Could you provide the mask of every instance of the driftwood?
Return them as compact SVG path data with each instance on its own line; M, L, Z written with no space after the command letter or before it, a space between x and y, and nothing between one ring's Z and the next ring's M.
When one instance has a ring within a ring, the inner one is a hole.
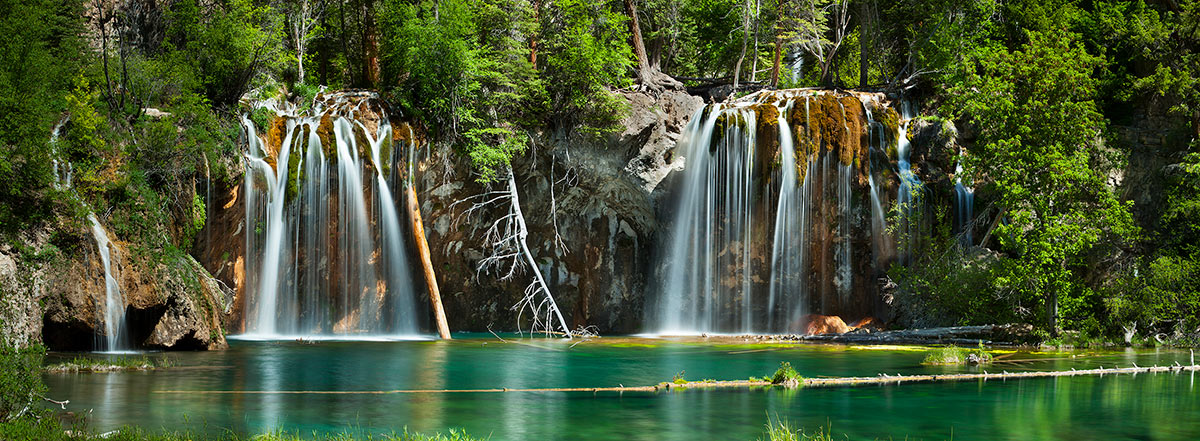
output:
M1002 372L996 373L939 374L917 375L891 375L881 374L871 377L806 378L791 384L776 384L769 381L750 381L746 380L716 381L711 380L676 383L665 382L649 386L581 387L565 388L533 388L443 389L380 390L348 391L314 390L253 391L221 390L212 391L196 390L161 390L153 393L172 394L263 395L281 394L290 395L357 395L484 393L530 392L646 392L668 391L673 389L734 388L774 387L846 387L866 385L898 385L904 383L943 382L978 380L1000 380L1033 378L1150 373L1175 373L1200 371L1200 365L1187 365L1140 367L1134 367L1055 371Z
M422 219L416 193L413 184L408 184L407 189L407 206L412 223L412 231L424 272L435 320L440 338L448 340L451 338L442 302L434 268L432 264L428 244L424 232Z
M866 332L858 331L842 334L827 334L800 336L783 336L784 339L808 341L847 343L902 344L940 344L975 345L981 342L986 345L995 345L1016 344L1028 330L1019 325L983 325L979 326L969 326Z

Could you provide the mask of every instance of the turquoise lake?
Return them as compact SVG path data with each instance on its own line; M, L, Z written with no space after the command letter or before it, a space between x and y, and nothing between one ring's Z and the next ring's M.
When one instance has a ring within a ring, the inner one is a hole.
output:
M383 433L407 430L431 433L456 428L494 440L754 440L762 437L768 418L786 419L794 428L830 427L838 439L1069 440L1091 439L1200 440L1200 399L1194 374L1154 374L833 388L630 392L387 393L371 393L389 390L638 386L668 381L681 373L687 380L734 379L769 375L785 360L805 376L870 376L886 374L970 372L980 368L920 366L924 351L832 345L745 345L727 339L715 342L630 338L601 338L583 342L536 338L502 342L489 335L457 335L454 341L348 342L267 342L231 341L229 350L149 355L169 358L174 366L153 371L86 374L45 374L51 397L71 400L68 410L82 413L91 408L88 426L101 431L131 424L151 430L189 430L196 432L254 434L274 430L310 435L316 433ZM1001 359L1035 361L995 364L982 369L1015 371L1187 363L1191 355L1186 351L1144 349L1110 352L1019 352ZM53 353L46 362L64 361L77 354ZM277 393L281 391L341 391L345 394Z

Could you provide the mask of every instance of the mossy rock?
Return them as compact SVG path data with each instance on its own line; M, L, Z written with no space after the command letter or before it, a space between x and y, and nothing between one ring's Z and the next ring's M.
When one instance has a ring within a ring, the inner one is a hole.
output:
M285 189L285 199L286 203L290 203L298 196L300 188L305 177L304 170L301 166L303 158L306 153L306 147L308 136L308 125L303 125L297 127L293 130L289 152L286 188Z
M321 117L318 125L317 134L320 140L325 157L332 161L336 161L337 155L336 156L335 144L336 138L334 134L333 121L330 112L326 112Z
M878 121L883 125L886 135L887 145L885 149L892 160L896 159L895 152L898 146L900 121L900 114L893 108L889 107L879 106L875 112L878 117Z
M756 146L760 161L759 163L767 168L760 170L760 175L764 175L769 172L775 170L780 164L780 155L779 109L773 104L757 104L751 107L755 111L756 127Z
M270 126L267 131L267 138L265 144L267 156L273 157L277 158L283 146L282 146L287 134L288 119L276 116L271 121Z

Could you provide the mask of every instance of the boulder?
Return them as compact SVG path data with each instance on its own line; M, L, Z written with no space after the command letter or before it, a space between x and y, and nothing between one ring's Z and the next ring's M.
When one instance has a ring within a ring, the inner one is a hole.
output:
M805 334L809 335L830 334L843 334L852 330L839 316L814 315L806 316Z

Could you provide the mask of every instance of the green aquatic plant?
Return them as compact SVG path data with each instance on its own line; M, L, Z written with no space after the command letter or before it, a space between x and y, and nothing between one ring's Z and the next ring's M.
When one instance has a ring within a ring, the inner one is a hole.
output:
M157 358L152 358L145 356L135 357L99 358L77 357L70 361L47 366L44 370L49 373L110 372L128 370L149 370L169 367L173 365L170 359L165 356Z
M771 378L772 384L788 385L789 387L796 386L803 384L804 379L789 363L785 361L780 363L780 367L775 372Z
M955 346L949 346L935 349L928 353L922 362L923 365L952 365L975 364L983 364L990 363L992 359L992 355L988 353L980 341L978 349L968 349Z
M769 420L766 426L766 438L760 438L760 441L832 441L833 439L831 428L831 424L824 427L818 427L817 431L811 434L805 433L803 429L793 429L790 424L786 419L777 419L773 421Z

